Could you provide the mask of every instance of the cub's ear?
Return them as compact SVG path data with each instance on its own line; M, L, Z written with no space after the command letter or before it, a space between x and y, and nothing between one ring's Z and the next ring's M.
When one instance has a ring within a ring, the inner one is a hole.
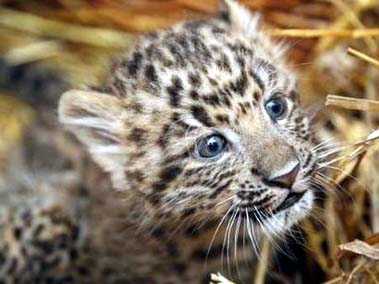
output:
M221 0L220 16L224 20L229 23L234 31L253 36L259 31L259 23L260 15L252 12L246 7L240 4L234 0Z
M116 97L106 94L93 91L79 90L72 90L63 94L60 100L58 112L60 122L66 126L68 130L74 134L88 149L93 159L106 171L110 173L114 186L118 189L125 189L125 173L124 169L126 161L124 135L124 124L126 113L123 101Z

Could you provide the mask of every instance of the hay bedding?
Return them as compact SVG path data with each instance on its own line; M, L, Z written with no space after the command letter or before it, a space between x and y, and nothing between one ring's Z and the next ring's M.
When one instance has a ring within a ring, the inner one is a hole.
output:
M327 187L323 194L323 200L315 210L313 217L304 221L294 232L296 239L290 237L286 251L294 257L288 258L281 253L274 253L269 243L262 243L262 257L260 263L253 271L256 283L379 283L379 145L376 141L378 136L379 119L379 4L377 0L331 0L325 1L287 0L241 0L252 9L260 11L268 24L267 29L273 36L290 44L289 56L293 67L299 74L302 99L304 105L317 106L321 109L315 119L316 124L315 131L318 140L331 150L329 158L334 163L327 163L329 174L318 178ZM66 0L44 1L2 0L0 8L0 53L14 63L37 62L62 71L64 78L74 84L94 83L100 80L112 56L133 43L134 33L145 32L169 25L181 19L199 17L211 14L216 10L217 0ZM23 127L32 118L32 111L21 103L7 96L0 96L0 169L6 162L6 154L19 137ZM213 277L215 283L232 283L218 274Z

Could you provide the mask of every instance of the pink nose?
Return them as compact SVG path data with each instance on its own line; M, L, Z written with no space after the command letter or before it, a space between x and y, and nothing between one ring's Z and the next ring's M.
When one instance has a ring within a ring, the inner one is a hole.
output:
M289 171L283 174L281 174L277 176L272 177L268 180L271 182L276 183L282 186L287 188L291 188L294 183L299 172L300 166L299 162L298 164L297 162Z

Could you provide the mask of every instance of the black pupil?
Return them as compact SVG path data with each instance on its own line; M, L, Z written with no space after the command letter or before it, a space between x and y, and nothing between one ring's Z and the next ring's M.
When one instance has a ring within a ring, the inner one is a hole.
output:
M273 99L268 102L266 108L267 106L269 114L275 117L281 116L283 114L284 110L284 104L282 100L280 99Z
M220 137L210 137L207 142L207 146L209 153L218 153L222 147L222 142Z
M222 137L217 135L213 135L213 136L208 137L200 142L198 150L201 157L208 158L214 157L221 153L224 150L225 146L225 139Z

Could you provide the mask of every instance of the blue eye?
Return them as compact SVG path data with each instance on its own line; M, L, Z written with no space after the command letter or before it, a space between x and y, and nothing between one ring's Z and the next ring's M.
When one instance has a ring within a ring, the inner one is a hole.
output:
M265 108L269 116L274 120L278 120L284 118L285 114L286 116L287 108L287 104L285 99L280 97L274 97L267 101L265 105Z
M219 135L213 135L205 138L198 143L197 148L198 155L203 158L212 158L218 155L223 152L225 148L227 143L225 138Z

